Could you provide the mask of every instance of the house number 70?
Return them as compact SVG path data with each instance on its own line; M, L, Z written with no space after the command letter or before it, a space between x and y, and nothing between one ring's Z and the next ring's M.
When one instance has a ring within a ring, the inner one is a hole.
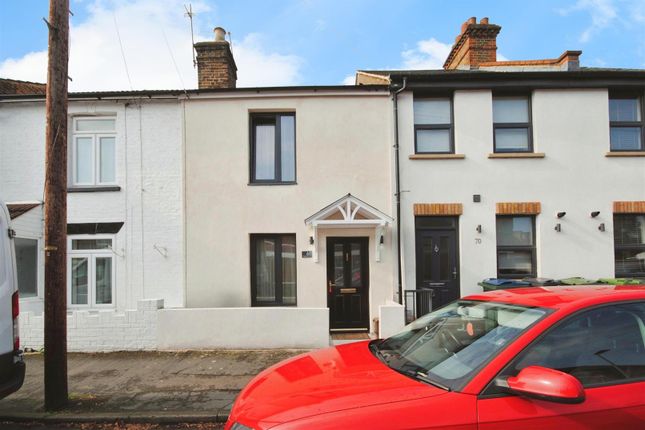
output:
M479 244L483 243L482 242L481 238L475 238L475 244L479 245Z

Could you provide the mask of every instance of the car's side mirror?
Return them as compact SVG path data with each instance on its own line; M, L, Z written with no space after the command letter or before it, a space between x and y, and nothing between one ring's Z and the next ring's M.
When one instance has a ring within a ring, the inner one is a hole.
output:
M553 402L574 404L583 402L585 398L584 388L579 380L568 374L560 371L539 366L528 366L520 371L518 375L496 380L496 385L503 389L504 391L526 397Z

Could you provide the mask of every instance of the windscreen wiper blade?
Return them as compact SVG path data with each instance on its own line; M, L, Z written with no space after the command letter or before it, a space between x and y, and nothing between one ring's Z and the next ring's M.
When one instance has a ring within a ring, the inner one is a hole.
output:
M451 391L451 388L445 385L435 381L429 378L428 375L423 372L419 371L409 370L401 370L401 374L402 373L415 379L428 384L447 391Z

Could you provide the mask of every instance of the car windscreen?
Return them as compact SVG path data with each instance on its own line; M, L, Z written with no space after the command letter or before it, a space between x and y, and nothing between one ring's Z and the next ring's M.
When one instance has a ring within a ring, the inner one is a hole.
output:
M384 340L373 343L370 348L382 361L394 370L414 378L451 390L459 390L469 381L478 369L516 338L548 313L548 309L490 302L459 300L420 318L405 327L402 332Z

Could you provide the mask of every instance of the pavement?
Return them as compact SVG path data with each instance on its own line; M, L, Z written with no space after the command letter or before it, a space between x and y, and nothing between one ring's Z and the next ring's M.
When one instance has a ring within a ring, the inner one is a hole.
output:
M0 401L0 421L64 423L69 422L83 423L112 422L161 423L208 423L225 422L235 399L240 390L260 371L280 361L305 351L297 350L250 350L240 351L220 350L212 351L160 352L68 353L68 378L69 404L64 410L53 412L44 411L43 377L43 355L39 353L25 354L27 369L24 385L20 390Z

